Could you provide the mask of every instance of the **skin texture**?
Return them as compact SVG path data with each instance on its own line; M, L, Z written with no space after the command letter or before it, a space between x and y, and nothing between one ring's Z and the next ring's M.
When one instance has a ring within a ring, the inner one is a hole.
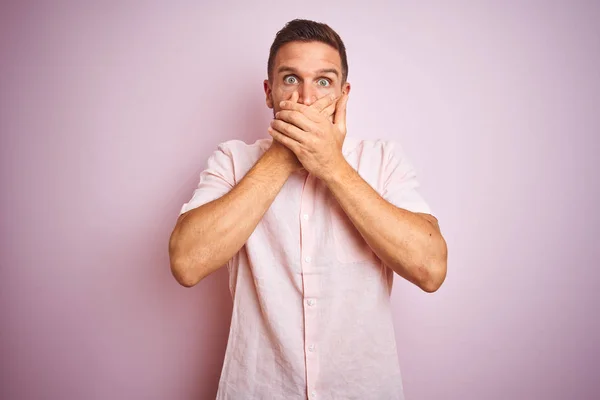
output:
M171 236L169 247L172 273L180 284L190 287L226 263L244 244L291 174L304 169L325 183L342 208L376 254L390 269L427 292L434 292L441 286L446 276L447 248L436 218L427 214L413 213L390 204L368 185L346 161L341 151L346 133L346 107L351 84L342 81L341 59L338 52L329 45L318 42L291 42L281 47L276 56L271 81L264 80L267 107L273 109L274 119L267 131L274 139L271 146L242 180L226 195L180 216Z

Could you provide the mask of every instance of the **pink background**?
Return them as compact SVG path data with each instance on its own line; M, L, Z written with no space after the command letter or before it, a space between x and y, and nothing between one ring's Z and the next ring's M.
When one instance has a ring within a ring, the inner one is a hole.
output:
M600 399L599 249L600 57L600 5L596 2L405 2L370 1L350 5L346 2L225 2L209 6L197 2L161 3L65 1L3 4L0 13L0 175L1 179L0 316L0 399L210 399L215 393L226 344L231 308L225 270L220 270L192 289L179 287L168 271L167 241L181 205L188 200L208 156L220 142L237 137L249 142L264 136L270 115L264 104L262 86L269 47L276 31L290 18L305 17L330 23L347 42L352 88L348 121L350 134L370 138L392 138L401 141L420 174L423 193L439 218L450 249L448 281L432 296L397 278L393 296L399 353L407 399L493 400L498 399Z

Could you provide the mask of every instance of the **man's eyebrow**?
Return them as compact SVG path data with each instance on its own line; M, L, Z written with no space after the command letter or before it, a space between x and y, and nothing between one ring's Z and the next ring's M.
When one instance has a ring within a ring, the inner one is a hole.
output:
M324 74L331 73L336 75L336 77L339 77L339 72L337 69L333 68L325 68L327 69L322 69L317 71L317 74L320 75Z
M324 68L326 69L321 69L317 71L316 72L317 75L321 75L329 73L335 74L338 78L340 74L339 71L335 68ZM278 75L285 72L289 72L295 74L299 74L297 69L287 66L280 66L277 71Z
M294 68L287 66L280 66L277 71L277 73L288 72L290 72L296 74L299 72Z

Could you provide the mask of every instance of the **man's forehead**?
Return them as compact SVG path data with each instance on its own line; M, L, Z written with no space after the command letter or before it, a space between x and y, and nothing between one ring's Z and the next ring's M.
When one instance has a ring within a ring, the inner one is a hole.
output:
M341 61L338 50L324 43L318 42L292 42L286 44L279 49L275 61L275 73L283 72L293 70L298 73L309 74L337 71L338 76L341 72Z

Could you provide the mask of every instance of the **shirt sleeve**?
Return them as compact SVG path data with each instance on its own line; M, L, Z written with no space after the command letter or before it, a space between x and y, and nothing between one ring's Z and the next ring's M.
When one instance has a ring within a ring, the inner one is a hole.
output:
M199 182L189 202L185 203L181 208L180 215L193 209L217 199L228 193L235 184L234 177L233 161L230 150L221 143L207 161L207 167L200 174Z
M431 214L431 209L418 190L420 185L414 168L401 149L396 143L390 141L386 143L387 151L383 151L386 156L384 158L384 187L382 197L392 204L400 208L413 212Z

